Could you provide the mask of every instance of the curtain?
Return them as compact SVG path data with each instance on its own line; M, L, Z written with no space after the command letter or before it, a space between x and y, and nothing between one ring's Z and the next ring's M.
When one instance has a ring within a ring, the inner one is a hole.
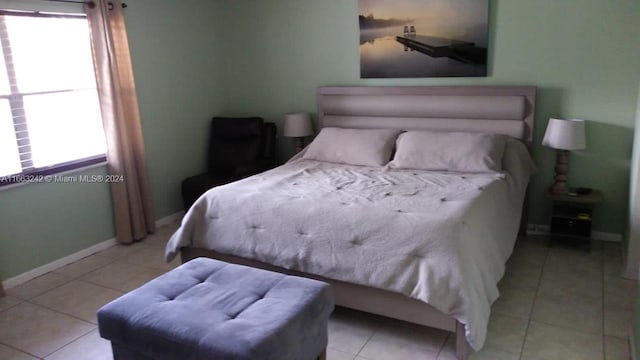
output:
M95 0L93 8L85 3L85 9L90 27L98 90L107 146L108 171L113 178L124 180L110 183L115 222L116 238L120 243L129 243L138 240L155 231L155 225L148 180L142 132L134 79L123 12L120 0Z

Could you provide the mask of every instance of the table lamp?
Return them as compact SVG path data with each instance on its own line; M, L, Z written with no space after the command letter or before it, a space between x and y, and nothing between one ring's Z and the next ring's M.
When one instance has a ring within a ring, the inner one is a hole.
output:
M304 138L313 134L312 122L309 113L290 113L285 115L284 130L284 137L291 137L296 139L296 153L300 152L304 147Z
M550 193L560 195L568 194L567 184L569 164L569 156L571 150L581 150L586 148L585 129L585 121L578 119L559 119L551 118L548 123L542 144L545 146L556 149L555 183L549 188Z

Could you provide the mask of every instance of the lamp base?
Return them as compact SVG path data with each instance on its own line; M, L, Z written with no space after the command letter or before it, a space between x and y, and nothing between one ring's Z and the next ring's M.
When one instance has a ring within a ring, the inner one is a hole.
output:
M567 150L556 150L556 161L555 172L556 174L554 178L555 182L550 186L549 191L552 194L560 195L564 195L568 193L568 188L567 184L568 176L567 177L569 166L569 158L570 152Z
M303 137L296 137L295 140L295 152L296 154L303 150L303 149L305 145L305 138Z

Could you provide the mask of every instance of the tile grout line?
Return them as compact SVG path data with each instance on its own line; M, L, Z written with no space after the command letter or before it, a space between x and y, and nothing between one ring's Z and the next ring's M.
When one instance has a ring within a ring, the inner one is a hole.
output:
M70 281L53 288L41 294L36 296L31 299L26 300L22 299L22 303L28 303L32 305L46 309L63 315L68 316L86 323L93 325L97 327L98 325L92 322L85 319L80 318L72 314L69 314L49 307L35 302L33 300L47 293L55 290L70 283L72 281L78 281L95 286L114 291L121 293L120 297L128 292L122 290L109 287L99 284L94 283L90 281L78 278L75 278Z
M25 302L36 305L32 300L63 286L67 285L73 281L80 281L97 286L116 291L126 293L125 291L98 284L82 278L85 276L96 271L101 270L116 263L121 263L126 265L139 266L149 270L157 270L167 272L172 269L163 269L156 267L140 264L129 262L125 260L115 259L110 257L98 255L97 253L88 256L98 256L109 260L111 261L92 270L77 276L75 275L70 275L53 270L29 281L35 280L39 278L54 273L52 274L60 275L67 278L64 282L50 289L37 293L29 298L24 298L8 293L7 295L19 301L19 302L11 306L6 309L0 310L1 313ZM19 285L20 287L29 283L29 282ZM81 261L88 257L86 257L77 261ZM66 265L67 266L74 264L76 262Z
M114 288L93 282L89 280L83 279L76 279L79 281L89 284L104 288L122 293L120 296L127 294L129 292L134 291L132 290L125 290ZM143 284L137 287L137 288L145 284L150 281L151 281L156 278L152 278ZM160 276L164 275L165 274L161 274Z
M72 276L53 270L38 277L53 273L66 277L68 280L52 288L37 294L28 299L21 298L10 294L6 294L18 300L19 302L1 311L2 312L13 308L18 305L26 303L44 309L51 311L57 314L64 315L93 326L93 328L50 352L44 356L41 357L24 350L3 342L0 343L5 346L16 351L27 354L37 359L44 359L67 346L77 341L83 337L98 329L97 324L67 313L33 302L33 300L45 294L55 290L74 281L78 281L125 294L126 291L115 289L88 281L80 278L92 272L100 270L119 261L120 259L99 255L95 253L84 258L64 266L68 266L94 255L111 261L90 271L78 276ZM131 263L125 260L121 262L129 265L140 266L149 269L160 270L166 272L171 271L154 267ZM145 247L151 247L151 245L144 244ZM372 334L367 343L373 335ZM358 356L357 353L354 358ZM117 244L113 246L119 246Z
M22 299L8 294L4 296L6 297L10 297L17 300L17 303L8 306L7 308L0 310L0 314L20 304L26 301Z
M86 320L87 319L82 319L74 315L68 314L48 307L40 304L34 303L28 300L25 301L25 302L37 307L38 307L66 316L70 317L74 319L93 326L95 327L77 337L60 347L55 349L55 350L42 357L34 356L39 359L43 359L52 354L56 352L79 339L84 336L97 329L98 325ZM19 350L24 352L24 350ZM52 289L53 290L56 288Z
M527 321L527 326L526 326L524 335L518 359L523 360L523 356L526 342L530 325L532 320L533 312L535 307L543 277L545 272L545 269L550 251L551 248L547 244L543 263L542 264L537 286L536 287L535 293L532 305L529 314Z
M53 270L39 276L29 281L17 286L24 286L30 282L47 275L53 274L62 276L70 280L64 282L57 286L47 290L41 293L36 294L29 299L22 298L8 293L8 295L20 300L29 302L29 301L45 294L57 288L65 285L84 276L89 273L103 268L116 261L109 258L110 262L106 264L102 265L95 269L83 274L78 276L65 274L65 273L58 272L59 269ZM66 265L60 269L61 269L67 266L72 265L89 257L94 256L99 256L94 253L72 263ZM102 258L106 258L108 257L100 256Z
M92 256L96 256L110 260L111 261L94 269L89 271L78 276L73 276L57 271L61 269L54 270L46 274L53 273L54 273L65 276L70 277L74 280L80 279L82 277L92 272L102 269L111 264L116 261L115 260L107 257L96 255L99 253L95 253L93 254L88 256L73 263L66 265L67 266L73 265L74 264L87 258ZM109 249L112 247L108 248Z
M442 354L446 347L446 345L449 339L452 335L454 333L448 333L446 337L445 338L444 342L440 348L440 349L435 358L437 360L438 360L441 354Z
M84 282L84 283L100 287L106 289L114 291L121 293L119 296L125 295L127 293L131 291L126 291L119 289L113 288L106 286L100 284L94 283L90 281L82 279L77 279L77 281Z
M337 348L327 345L326 349L329 350L333 351L347 355L355 357L358 356L350 352ZM329 357L328 359L330 359Z
M579 329L570 327L563 325L559 325L541 320L535 320L536 322L537 323L561 329L567 331L569 331L577 333L584 335L598 336L602 335L601 333L597 333L585 331L583 331ZM622 338L612 335L606 335L609 336L613 336L618 338L620 339Z
M11 296L20 300L23 302L30 302L30 299L31 300L57 288L63 286L71 282L76 279L75 278L65 275L57 273L56 274L56 275L60 275L66 278L68 278L68 281L66 281L52 288L37 294L28 299L23 298L13 295L9 293L7 295ZM34 279L30 280L31 281L50 274L54 272L52 271L47 273L46 273ZM28 283L28 282L25 283L18 286L22 286Z
M82 278L87 275L103 269L111 265L118 263L134 266L139 266L149 270L157 270L162 271L165 273L172 269L159 269L161 268L130 262L125 259L119 259L98 254L100 253L95 253L88 256L98 256L109 260L111 261L79 276L73 276L54 270L48 273L41 275L43 276L51 273L55 273L59 275L65 276L71 279L67 282L58 286L58 287L63 286L75 280L81 281L87 283L109 289L125 293L129 291L113 288L84 279ZM57 286L33 297L34 299L47 293L57 288ZM121 245L117 244L105 250ZM136 249L134 252L140 251L145 249ZM29 301L30 300L17 298L23 301ZM81 261L88 257L86 257L77 261ZM76 262L66 265L67 266L74 264Z
M56 267L45 273L43 273L22 283L16 285L9 288L4 288L7 290L20 286L50 273L54 272L57 274L65 275L57 272L59 270L69 265L71 265L92 256L97 255L103 258L107 258L115 261L115 258L107 256L99 255L98 254L111 248L122 244L116 243L107 248L89 254L80 259L78 259L70 263L66 264L62 266ZM168 228L172 228L171 233L167 234L167 242L174 231L179 228L180 224L177 224L177 228L173 229L175 223L171 222L158 227L155 233L149 235L152 236L159 236L160 229ZM150 242L144 242L147 238L138 242L142 247L149 249L153 248L155 246Z
M544 254L542 263L540 266L540 272L536 287L532 305L530 310L530 314L526 317L526 325L525 332L518 360L523 358L523 352L528 334L529 326L532 321L533 310L538 299L543 277L548 270L545 271L545 267L550 265L548 261L551 253L548 248ZM385 328L381 325L376 325L375 329L365 342L356 355L348 353L349 356L353 356L353 359L360 357L360 358L367 359L358 354L365 348L375 335ZM78 341L82 338L87 336L97 328L94 328L88 332L69 342L63 346L46 356L50 356L54 353ZM16 298L18 300L27 303L75 318L75 316L51 309L41 305L32 303L30 300L24 300ZM603 267L602 280L602 286L601 290L603 295L601 302L604 309L604 293L606 293L604 286L604 282L606 278ZM73 278L76 280L92 284L97 286L122 292L122 290L114 289L79 278ZM602 351L605 357L606 355L604 340L606 336L603 329L601 342L603 342ZM449 333L445 338L444 344L436 356L440 356L450 335ZM67 284L67 283L59 285L47 291L52 291ZM116 260L111 263L123 262L129 265L126 261ZM604 328L604 311L603 309L602 325ZM507 316L518 317L510 314L502 314ZM46 292L33 298L34 299L45 294ZM598 256L603 257L604 251ZM130 264L143 267L143 265L135 264ZM16 350L23 352L25 351L16 348ZM549 324L558 327L563 327L557 325ZM604 267L604 260L601 265ZM539 321L541 324L546 322ZM88 321L79 319L84 322ZM93 271L98 271L100 268ZM616 337L615 335L609 335ZM340 349L334 349L340 351ZM105 267L109 265L108 263Z
M376 324L375 327L375 329L365 342L361 347L356 354L354 358L359 357L362 351L370 341L373 337L379 330L380 326L380 324ZM366 357L362 356L360 356L366 359L367 359Z
M27 354L37 359L44 359L40 357L27 351L16 347L7 343L0 341L0 344L5 346L16 351Z
M117 259L106 256L100 255L96 255L98 256L111 259L112 261L109 265L115 263L121 263L131 265L135 265L143 267L148 269L161 270L167 272L173 269L166 269L147 265L138 263L135 263L127 260L130 256L135 254L130 254L126 256L125 255L125 259ZM146 249L138 249L136 251L143 251ZM85 274L86 275L89 273Z
M601 285L601 332L597 333L589 332L583 330L562 325L554 324L539 320L536 320L536 322L576 332L583 334L593 335L601 337L602 351L601 358L606 360L606 337L611 337L622 340L628 340L624 337L621 337L617 335L606 334L605 329L605 312L607 307L612 307L622 309L626 309L612 305L607 306L605 303L606 292L605 287L606 280L609 276L604 272L605 262L604 243L600 242L602 249L599 255L601 262L599 267L602 271L599 277Z
M53 351L42 357L42 359L44 359L49 356L60 350L76 341L92 332L93 331L97 329L96 327L96 329L92 329L76 338L75 338L69 342L58 348L57 348Z
M39 295L27 300L23 300L23 303L27 303L31 305L45 309L54 312L58 314L64 315L94 326L97 328L98 324L79 317L75 315L63 312L59 310L49 307L45 305L34 302L35 299L47 293L55 290L70 283L71 282L66 283L51 289L43 294ZM120 292L123 296L126 292L120 290L109 288L104 286L79 279L74 279L71 281L78 281L86 283L92 285L104 288L105 289ZM92 329L92 331L96 329Z
M98 326L97 324L92 322L85 319L83 319L71 314L65 313L61 311L51 308L47 306L36 303L29 301L24 301L27 303L31 305L45 309L56 313L59 314L73 318L75 320L81 321L96 327Z
M96 329L93 329L88 332L81 335L77 338L74 339L68 343L56 349L42 358L43 359L53 354L71 344L76 341L94 331Z
M37 294L27 299L10 294L6 294L22 302L26 302L33 303L30 301L58 288L68 284L73 281L80 281L105 288L122 292L123 290L112 288L86 280L81 278L87 275L94 272L105 268L116 263L122 263L128 265L140 266L146 269L161 270L167 272L170 270L159 269L159 268L136 264L131 263L108 257L99 255L96 253L89 256L99 256L99 257L108 259L111 261L92 270L77 276L59 272L56 270L51 271L40 276L36 279L53 273L68 278L68 280L61 284L45 291ZM5 311L19 304L19 303L9 307L9 308L2 310L0 312ZM18 286L22 286L29 283L27 282ZM68 265L75 264L72 263ZM36 280L34 279L30 281Z
M42 358L43 360L47 357L55 353L79 340L84 337L89 335L92 332L98 330L98 327L97 327L93 329L79 336L79 337L72 340L66 344L55 350L43 357Z
M82 278L85 276L102 269L107 266L119 263L120 264L132 266L136 266L144 268L144 270L150 270L163 271L163 273L145 282L145 284L150 281L158 277L163 275L172 270L173 269L162 269L154 267L145 266L143 265L130 263L125 261L115 260L115 261L103 267L90 272L85 274L75 280L80 281L101 287L117 291L123 293L123 295L133 290L124 290L115 288L94 282L90 280ZM137 286L139 287L143 285Z

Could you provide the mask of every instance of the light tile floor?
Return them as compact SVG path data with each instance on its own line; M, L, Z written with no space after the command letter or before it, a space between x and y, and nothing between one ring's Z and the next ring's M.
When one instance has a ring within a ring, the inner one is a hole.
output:
M627 338L635 300L635 283L618 277L622 263L619 244L594 242L591 253L559 247L549 247L545 238L532 236L518 241L516 248L507 265L507 271L499 286L502 295L493 306L486 344L483 350L472 355L471 359L512 360L614 360L630 359ZM109 301L178 265L178 260L166 265L163 260L164 244L178 224L172 224L162 228L143 242L127 246L118 245L6 291L9 295L0 299L0 359L97 360L112 358L109 343L100 338L96 325L95 310ZM376 360L417 359L454 360L454 337L445 332L345 309L337 309L330 320L328 359L333 360Z

